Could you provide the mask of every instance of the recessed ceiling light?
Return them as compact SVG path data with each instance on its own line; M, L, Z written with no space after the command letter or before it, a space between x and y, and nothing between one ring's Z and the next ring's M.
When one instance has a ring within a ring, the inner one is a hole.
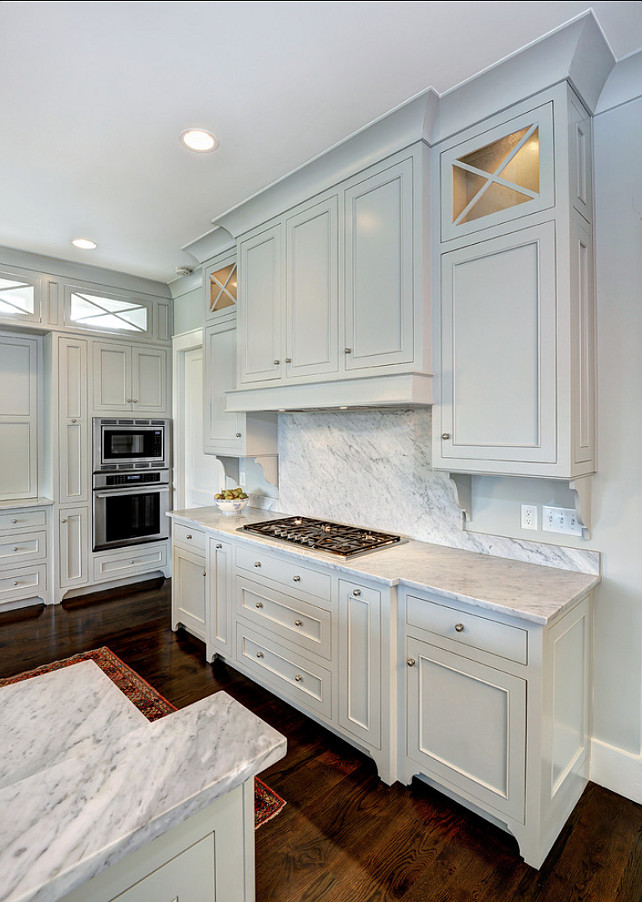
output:
M181 135L181 139L184 145L189 149L198 152L208 152L217 148L217 140L212 134L205 130L199 129L187 129Z
M97 246L96 242L86 238L76 238L71 241L71 244L76 247L82 249L95 249Z

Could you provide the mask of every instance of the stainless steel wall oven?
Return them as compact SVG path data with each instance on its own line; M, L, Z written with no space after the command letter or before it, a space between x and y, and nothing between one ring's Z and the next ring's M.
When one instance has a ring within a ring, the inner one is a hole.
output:
M166 514L170 507L169 466L169 420L95 418L93 425L93 460L94 464L93 487L93 547L94 551L127 546L169 538L169 522Z

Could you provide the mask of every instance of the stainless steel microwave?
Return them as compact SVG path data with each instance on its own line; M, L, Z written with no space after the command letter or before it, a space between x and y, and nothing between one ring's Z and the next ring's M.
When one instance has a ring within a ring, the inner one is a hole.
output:
M129 469L165 469L169 468L170 440L170 419L115 418L93 418L93 472L99 472Z

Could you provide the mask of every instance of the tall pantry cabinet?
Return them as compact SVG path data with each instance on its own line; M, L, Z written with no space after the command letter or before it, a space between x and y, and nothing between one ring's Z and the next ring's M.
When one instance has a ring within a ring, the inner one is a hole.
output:
M434 466L455 473L481 473L574 479L594 472L594 358L591 151L591 118L566 82L434 147L435 196L440 202L433 214L439 223L440 299L437 346L441 383L434 425Z

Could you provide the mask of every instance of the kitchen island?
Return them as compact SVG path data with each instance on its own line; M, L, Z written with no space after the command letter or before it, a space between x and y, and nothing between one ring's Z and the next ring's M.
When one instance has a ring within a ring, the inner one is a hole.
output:
M526 862L539 868L588 781L590 755L592 610L592 591L600 575L528 563L411 540L347 559L242 530L243 525L283 518L281 513L247 509L237 516L224 516L215 507L173 511L172 628L184 627L204 640L207 661L219 657L373 757L382 781L409 783L418 776L515 835Z
M9 902L104 900L173 899L189 887L201 894L192 897L250 902L254 897L254 842L253 777L285 755L286 739L222 691L150 723L91 660L0 688L0 901Z

